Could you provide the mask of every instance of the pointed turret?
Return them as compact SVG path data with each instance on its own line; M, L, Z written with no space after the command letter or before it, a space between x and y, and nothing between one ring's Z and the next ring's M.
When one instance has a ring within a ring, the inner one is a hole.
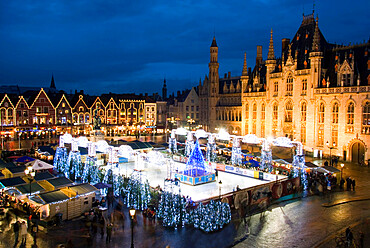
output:
M314 34L313 38L312 51L317 52L321 51L320 50L320 35L318 25L318 17L316 17L316 21Z
M211 46L212 47L217 47L217 45L216 40L214 35L213 40Z
M53 73L52 76L51 81L50 88L55 89L56 89L56 88L54 80Z
M269 47L268 56L268 60L273 60L275 59L274 52L273 36L273 31L271 28L271 34Z
M242 73L242 76L248 76L248 70L246 58L246 52L244 55L244 61Z

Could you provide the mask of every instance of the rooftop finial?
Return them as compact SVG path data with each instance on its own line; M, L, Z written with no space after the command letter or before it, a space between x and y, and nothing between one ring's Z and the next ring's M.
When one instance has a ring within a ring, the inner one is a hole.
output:
M314 32L313 41L312 50L316 52L320 51L320 38L318 24L318 15L316 18L315 30Z

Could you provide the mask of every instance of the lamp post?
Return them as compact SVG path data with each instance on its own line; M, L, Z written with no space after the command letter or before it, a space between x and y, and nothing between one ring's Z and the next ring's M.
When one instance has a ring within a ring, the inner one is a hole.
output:
M342 162L341 167L341 179L342 181L342 176L344 164Z
M28 166L26 170L25 169L25 174L26 174L29 180L29 196L31 196L31 184L34 179L35 173L35 172L32 168L32 166Z
M133 223L135 216L136 211L132 206L129 211L129 212L131 219L131 248L134 248L134 232L133 234L134 221Z
M326 144L330 150L330 166L332 166L332 161L331 150L335 147L335 143L333 143L333 146L329 146L329 141L327 141Z
M221 180L218 182L219 186L219 198L221 201L221 191L222 181Z

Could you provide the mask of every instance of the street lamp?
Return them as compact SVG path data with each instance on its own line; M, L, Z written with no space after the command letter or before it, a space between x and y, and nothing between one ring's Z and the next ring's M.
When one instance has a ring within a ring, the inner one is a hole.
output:
M344 164L342 162L341 167L341 181L342 179L342 175Z
M333 146L329 146L329 141L327 141L326 144L330 150L330 166L332 166L332 161L331 150L335 147L335 143L333 143Z
M131 219L131 248L134 248L134 238L133 229L134 225L133 221L135 217L136 210L132 207L131 207L129 211L129 212Z
M32 166L28 166L26 170L25 169L25 174L26 174L29 180L29 190L30 188L29 196L31 196L31 184L34 179L35 175L35 171L33 170Z
M221 201L221 190L222 182L221 179L218 183L219 187L219 198Z

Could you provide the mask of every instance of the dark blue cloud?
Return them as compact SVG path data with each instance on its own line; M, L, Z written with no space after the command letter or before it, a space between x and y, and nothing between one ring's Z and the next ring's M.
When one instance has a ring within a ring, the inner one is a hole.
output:
M264 57L266 57L271 27L273 28L276 56L280 53L282 38L292 38L300 25L303 11L307 14L312 12L312 0L299 1L287 0L280 1L260 0L242 1L238 0L218 1L214 0L204 1L197 0L169 1L108 1L104 0L44 1L29 1L13 0L0 2L0 84L10 84L48 86L52 72L54 73L57 87L66 90L83 89L89 93L112 92L159 92L165 76L167 80L170 92L197 85L199 80L208 72L209 48L213 35L216 34L219 51L220 75L230 70L234 75L241 73L244 52L247 52L248 67L254 65L257 45L263 45ZM328 1L317 2L315 9L319 17L319 26L328 41L347 44L351 42L361 42L369 37L368 28L370 24L368 16L369 1L352 1L350 6L347 1L339 0L334 2Z

